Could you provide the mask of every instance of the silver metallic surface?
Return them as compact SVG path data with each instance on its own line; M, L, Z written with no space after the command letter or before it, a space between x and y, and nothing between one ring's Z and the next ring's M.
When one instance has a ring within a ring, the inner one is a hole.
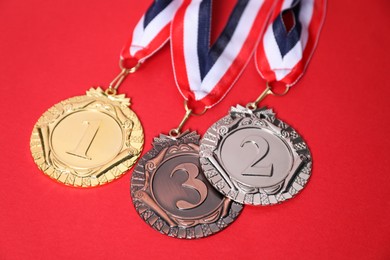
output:
M281 120L277 119L271 109L264 108L253 111L242 106L232 107L229 114L218 121L210 127L202 139L200 149L201 165L206 177L214 187L226 196L240 203L255 205L268 205L280 203L295 196L306 185L311 173L312 164L311 155L305 142L295 130Z

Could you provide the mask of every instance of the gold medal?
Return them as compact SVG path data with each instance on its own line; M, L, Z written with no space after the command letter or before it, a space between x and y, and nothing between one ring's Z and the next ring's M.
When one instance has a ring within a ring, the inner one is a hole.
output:
M32 155L36 164L49 177L63 184L76 187L94 187L108 183L122 176L134 164L141 153L144 141L143 129L137 115L129 108L130 100L123 95L116 95L116 90L110 86L105 92L100 88L92 88L83 96L79 96L67 99L51 107L40 117L33 130L30 145Z
M94 187L108 183L122 176L136 161L142 150L144 139L141 123L133 111L129 109L130 100L123 95L117 95L117 90L128 75L137 71L141 64L151 57L167 43L170 38L170 23L181 4L180 1L171 1L171 3L162 5L158 4L152 4L153 14L145 20L145 16L137 23L131 36L122 49L120 56L119 64L121 71L114 79L105 91L100 88L88 90L86 95L68 99L55 105L43 114L34 127L30 143L32 155L36 164L48 176L66 185L78 187Z

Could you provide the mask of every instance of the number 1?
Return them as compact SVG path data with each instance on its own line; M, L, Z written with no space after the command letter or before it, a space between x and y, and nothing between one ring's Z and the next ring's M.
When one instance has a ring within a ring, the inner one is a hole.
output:
M80 157L86 159L90 160L93 158L88 157L87 153L99 129L101 121L94 121L88 122L90 121L85 121L84 120L83 125L87 125L87 127L81 139L76 147L72 151L66 152L69 154Z

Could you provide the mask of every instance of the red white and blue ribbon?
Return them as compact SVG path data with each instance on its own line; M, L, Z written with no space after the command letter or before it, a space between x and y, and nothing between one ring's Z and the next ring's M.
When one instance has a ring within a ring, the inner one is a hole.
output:
M177 10L181 4L183 0L155 0L139 21L134 29L131 37L122 49L121 56L121 64L126 68L133 68L137 63L141 63L151 56L161 48L168 42L170 35L170 24Z
M210 46L211 16L212 0L185 0L178 10L171 24L171 37L172 59L176 83L181 94L188 102L189 108L208 108L213 106L221 100L228 92L240 75L248 62L259 38L267 23L268 18L274 5L274 0L238 0L222 32L212 46Z
M281 0L277 5L273 11L269 25L268 25L263 37L258 46L255 57L256 66L258 71L265 80L271 84L276 82L281 83L288 87L290 87L296 83L304 73L310 59L316 46L325 15L326 4L326 0ZM292 22L291 28L287 28L283 17L289 14Z

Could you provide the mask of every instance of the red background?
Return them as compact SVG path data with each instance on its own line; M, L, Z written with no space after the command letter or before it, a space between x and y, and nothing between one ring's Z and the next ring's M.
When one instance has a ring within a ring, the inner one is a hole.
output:
M310 146L314 161L313 175L307 187L297 198L277 206L267 207L246 207L236 222L224 231L209 238L193 241L182 241L161 235L146 225L136 212L129 197L129 181L131 172L112 184L99 188L84 190L59 185L43 175L34 164L29 149L30 134L35 122L45 110L63 99L83 94L90 86L105 85L119 72L118 61L119 52L134 26L151 1L119 0L108 1L84 0L53 1L33 0L3 0L0 4L0 53L1 112L0 254L0 259L113 259L158 258L233 259L251 257L258 259L390 259L390 183L388 151L390 143L388 131L389 123L389 50L390 2L386 0L368 1L345 0L329 2L326 20L318 47L306 74L288 95L282 98L268 97L263 103L274 108L280 118L289 123L301 133ZM148 151L153 137L176 126L183 115L183 102L174 84L170 62L169 47L165 47L135 74L130 76L120 90L132 97L132 107L142 120L146 135L144 152ZM264 83L256 73L252 61L238 82L222 103L201 118L192 118L187 126L203 134L210 125L225 114L231 105L252 101L264 88ZM220 30L234 1L216 0L214 26Z

